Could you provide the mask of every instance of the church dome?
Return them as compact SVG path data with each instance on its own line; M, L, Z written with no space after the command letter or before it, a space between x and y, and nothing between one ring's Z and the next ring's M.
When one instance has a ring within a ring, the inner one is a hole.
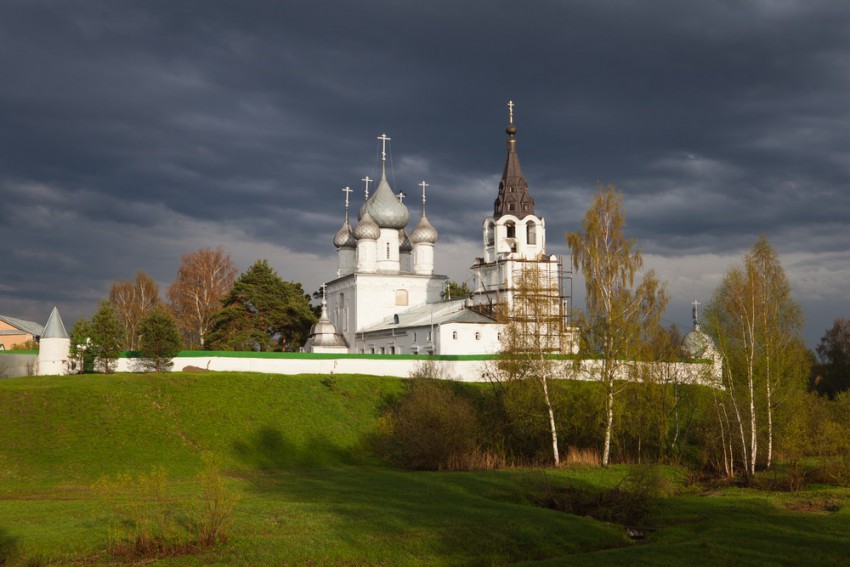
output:
M368 210L373 220L381 228L391 228L400 229L405 227L409 220L409 212L407 208L398 198L394 193L386 179L385 173L381 179L376 190L363 205L360 210L360 218Z
M399 239L401 242L399 249L401 253L405 253L412 252L413 248L411 241L403 228L399 232Z
M428 220L424 213L419 222L410 235L410 240L413 244L426 243L430 243L432 244L436 242L438 238L438 233Z
M702 358L711 358L714 353L714 344L711 338L699 330L693 330L685 335L683 341L686 352L693 358L697 359Z
M356 248L356 240L353 234L348 220L346 220L333 239L333 244L337 249L348 248Z
M363 213L361 220L354 229L353 233L355 238L358 240L377 240L380 236L380 228L371 217L367 208Z
M311 328L308 339L305 345L305 350L312 352L315 347L323 347L346 348L348 347L347 341L337 330L336 326L330 320L327 313L327 301L323 296L321 310L321 315L319 319Z

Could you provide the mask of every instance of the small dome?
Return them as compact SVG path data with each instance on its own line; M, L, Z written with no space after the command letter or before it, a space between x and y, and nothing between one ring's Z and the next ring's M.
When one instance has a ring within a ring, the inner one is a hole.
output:
M363 214L362 218L353 231L354 237L358 240L377 240L380 236L380 228L374 221L369 213L368 208Z
M394 193L386 179L386 175L383 175L375 191L363 205L360 210L360 218L362 219L364 212L368 210L374 221L381 228L394 228L399 229L403 228L408 224L409 218L409 212L406 206L400 202L398 198Z
M346 220L334 237L333 242L334 246L338 249L347 248L356 248L356 240L353 234L348 220Z
M413 248L411 241L406 233L403 229L399 231L399 239L401 242L399 249L401 253L407 253L412 252Z
M714 354L715 349L714 344L710 337L698 330L693 330L685 335L683 341L685 349L690 356L694 358L711 358Z
M432 244L436 242L438 238L438 234L435 228L430 223L425 215L423 215L419 222L410 235L410 240L413 244L426 243L430 243Z
M327 312L327 300L323 298L320 318L311 328L308 339L305 345L305 350L312 352L314 347L328 347L347 348L348 344L344 337L337 331L336 327L329 318Z

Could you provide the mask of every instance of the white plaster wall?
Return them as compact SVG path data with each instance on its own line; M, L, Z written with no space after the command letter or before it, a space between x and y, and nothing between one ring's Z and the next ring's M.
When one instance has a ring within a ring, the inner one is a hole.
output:
M68 369L70 358L69 354L70 342L70 338L45 338L40 341L37 367L36 372L37 375L64 375L68 373Z
M382 358L261 358L213 357L176 357L171 371L179 371L188 366L193 366L215 371L229 371L256 372L287 375L306 374L331 374L338 373L406 377L428 358L396 358L389 356ZM675 380L681 383L701 384L720 388L720 364L660 363L653 365L649 363L637 363L637 370L653 371L656 380ZM483 382L487 380L485 373L492 362L487 360L446 360L434 359L435 362L448 379L469 382ZM602 362L597 360L585 360L576 365L573 360L560 361L560 368L554 377L560 379L595 380ZM142 370L139 359L120 358L117 365L117 372L137 372ZM634 379L634 370L623 366L620 370L618 378L624 380Z

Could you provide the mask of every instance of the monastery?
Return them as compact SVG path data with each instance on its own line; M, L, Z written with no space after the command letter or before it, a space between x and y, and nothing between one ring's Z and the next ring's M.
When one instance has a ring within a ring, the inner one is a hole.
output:
M403 195L393 190L386 176L387 136L381 134L381 176L375 190L369 195L370 178L365 176L365 198L353 227L350 216L350 188L345 187L345 218L333 241L338 256L336 277L326 283L320 320L313 328L304 349L308 352L327 353L460 355L493 354L500 350L505 319L516 311L516 290L524 274L532 273L551 315L549 329L557 351L575 351L567 321L567 298L563 296L560 259L546 254L545 219L538 215L519 161L512 103L510 101L506 159L492 213L482 222L482 256L473 260L471 295L463 298L443 298L448 276L433 273L438 233L426 214L426 181L421 182L421 208L417 222L411 229L411 212L403 202Z

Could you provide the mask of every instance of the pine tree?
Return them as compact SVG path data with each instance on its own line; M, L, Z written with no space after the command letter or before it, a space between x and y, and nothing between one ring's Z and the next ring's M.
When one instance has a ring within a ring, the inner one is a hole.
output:
M90 346L93 356L101 365L104 372L108 374L114 371L115 364L120 354L124 339L124 328L117 316L112 306L107 300L100 304L99 309L92 318L90 333Z
M257 350L262 351L295 350L301 346L308 336L310 327L317 319L310 306L308 299L300 283L288 282L281 279L265 260L259 260L238 277L232 289L223 302L223 307L215 316L209 339L209 347L214 350Z
M162 307L156 307L139 322L140 348L140 353L145 367L156 372L165 372L171 368L173 358L181 349L181 337L174 317Z

